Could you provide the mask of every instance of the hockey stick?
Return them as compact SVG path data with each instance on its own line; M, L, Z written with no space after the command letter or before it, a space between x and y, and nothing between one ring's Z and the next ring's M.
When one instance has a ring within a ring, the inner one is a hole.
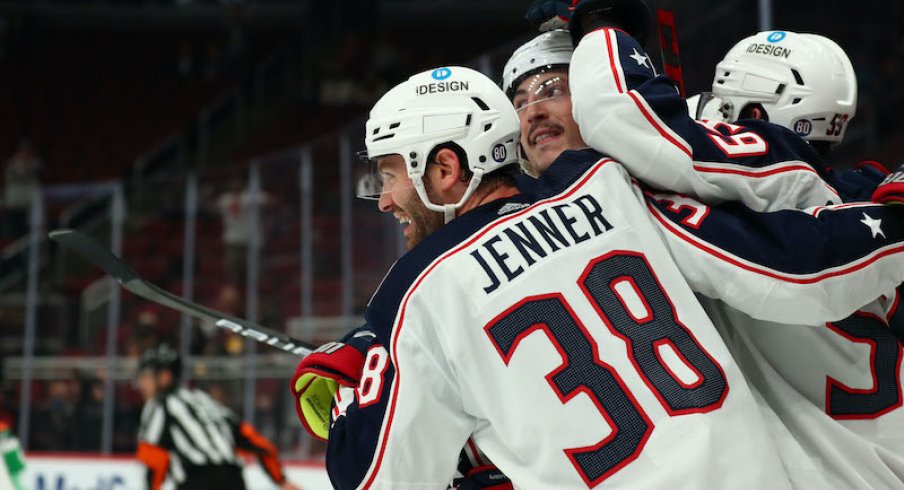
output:
M656 7L657 29L661 49L664 71L666 75L675 82L681 96L685 98L685 90L683 76L680 61L678 40L676 31L674 14L671 7L672 0L659 0Z
M69 229L59 229L49 232L50 238L71 249L118 281L124 288L140 297L187 314L196 318L213 322L217 326L292 354L303 356L310 354L316 347L265 327L249 322L183 299L142 279L126 262L83 233Z

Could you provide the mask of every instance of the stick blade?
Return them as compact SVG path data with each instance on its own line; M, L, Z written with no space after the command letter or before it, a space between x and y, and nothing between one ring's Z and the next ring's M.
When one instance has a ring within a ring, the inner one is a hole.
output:
M91 238L81 232L70 229L57 229L49 233L50 238L76 253L114 278L122 284L138 278L137 273L118 257Z

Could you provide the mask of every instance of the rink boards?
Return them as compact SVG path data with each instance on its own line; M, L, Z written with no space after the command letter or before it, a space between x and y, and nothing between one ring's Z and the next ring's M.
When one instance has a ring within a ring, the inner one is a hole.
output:
M78 454L27 453L26 458L26 468L23 482L29 490L144 490L144 467L131 457L108 457ZM319 462L286 463L286 471L288 479L305 490L327 490L331 488L323 464ZM273 490L278 489L255 462L245 465L244 475L248 490ZM164 488L168 490L174 488L168 481Z

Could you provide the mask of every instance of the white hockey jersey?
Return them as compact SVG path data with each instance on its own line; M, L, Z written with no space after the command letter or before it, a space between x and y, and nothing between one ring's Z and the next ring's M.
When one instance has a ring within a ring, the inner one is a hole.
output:
M900 296L891 289L883 302L873 302L852 317L827 324L815 323L796 325L759 321L719 301L701 298L701 302L722 334L751 385L778 416L779 424L773 424L787 465L797 488L904 488L904 409L902 405L902 345L887 325ZM576 118L580 118L585 139L595 146L620 157L631 172L654 185L669 186L709 200L738 199L757 209L780 209L818 205L832 199L833 192L810 178L817 174L807 167L796 169L794 162L807 163L820 170L806 144L782 128L753 120L726 126L692 121L678 104L680 99L666 79L654 77L640 46L626 34L606 29L587 36L577 49L570 72ZM842 174L822 173L844 196L867 197L880 178L854 173ZM809 461L785 454L798 454L795 444L804 450ZM678 229L687 228L676 215L673 223ZM736 240L745 240L744 230L736 230ZM862 224L869 227L871 220L864 214ZM848 246L845 240L837 241L838 249ZM756 151L739 154L742 147ZM885 239L877 229L875 239ZM795 438L784 437L788 430Z
M670 229L672 206L647 198L620 165L589 151L563 153L540 180L536 196L514 196L468 212L423 241L395 264L364 314L378 341L368 352L362 380L353 395L344 392L330 436L326 467L336 488L443 488L455 471L458 453L470 436L518 488L789 488L788 478L750 390L722 340L691 292L691 288L719 297L755 316L815 323L845 317L870 298L870 290L889 288L903 278L904 211L874 205L865 211L881 222L889 243L873 242L868 227L855 228L850 208L816 215L796 211L762 214L697 207L703 214L687 217L704 235L691 237ZM762 232L757 241L718 253L702 244L706 237L743 225ZM859 237L858 245L839 255L825 249L826 239L840 234ZM787 258L798 248L818 258L783 270L768 252Z
M748 120L735 124L712 121L696 121L689 117L685 103L667 77L655 77L652 62L637 42L622 31L605 28L586 35L575 50L569 72L574 118L587 145L621 162L632 176L656 188L695 196L707 202L741 201L757 212L841 202L838 192L824 180L826 172L817 153L803 140L787 129L762 121Z

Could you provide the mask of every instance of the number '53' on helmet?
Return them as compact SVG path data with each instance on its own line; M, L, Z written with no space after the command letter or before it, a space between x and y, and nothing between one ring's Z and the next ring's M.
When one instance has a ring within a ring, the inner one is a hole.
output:
M712 91L722 102L722 112L729 122L739 119L744 108L749 104L761 104L771 122L788 128L807 140L837 143L843 140L849 122L856 112L857 96L857 79L849 58L835 42L823 36L782 31L765 31L738 42L717 66Z

